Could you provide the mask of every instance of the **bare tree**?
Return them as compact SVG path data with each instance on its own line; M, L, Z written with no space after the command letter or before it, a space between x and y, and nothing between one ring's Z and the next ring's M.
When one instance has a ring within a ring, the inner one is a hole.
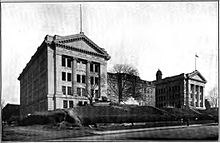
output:
M98 84L95 84L90 86L92 92L89 92L87 89L87 97L90 103L90 105L93 105L95 95L94 97L95 94L94 93L95 90L98 86Z
M106 79L107 77L103 74L101 75L100 76L98 80L98 82L99 84L94 83L96 84L90 84L90 91L86 90L87 97L90 103L90 105L93 105L95 98L96 94L95 96L95 90L97 90L101 87L102 88L107 85L102 84L108 79ZM100 83L100 87L99 85ZM100 94L99 96L101 96Z
M139 75L139 73L137 69L131 65L123 64L116 64L115 66L114 64L112 71L110 72L117 73L126 73L130 75L140 76Z
M213 107L218 107L218 93L216 85L215 87L214 87L209 91L208 98L210 102L212 108Z
M112 72L114 73L109 73L108 84L109 90L110 90L118 97L118 101L119 103L126 99L126 98L131 97L137 98L140 94L139 90L140 88L139 84L140 78L137 76L139 75L138 70L134 67L130 65L122 64L117 64L113 67Z

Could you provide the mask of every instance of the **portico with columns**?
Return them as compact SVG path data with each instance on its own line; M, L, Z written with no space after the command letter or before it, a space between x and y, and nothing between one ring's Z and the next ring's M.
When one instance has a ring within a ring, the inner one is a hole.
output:
M186 83L187 91L185 95L186 96L185 100L186 100L185 102L187 106L195 108L201 108L201 109L205 108L204 99L204 93L205 85L207 81L205 79L201 74L199 71L195 70L194 72L187 74L186 75L186 79L185 77L186 82L184 83Z

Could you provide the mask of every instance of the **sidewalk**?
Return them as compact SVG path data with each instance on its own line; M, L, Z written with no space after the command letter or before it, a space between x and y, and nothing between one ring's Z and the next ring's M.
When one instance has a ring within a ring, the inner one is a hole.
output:
M191 133L194 126L195 127L201 127L205 128L204 126L216 125L216 123L208 123L206 124L193 124L189 126L183 125L185 126L175 126L157 127L148 128L130 129L117 130L107 131L91 131L89 132L94 134L93 135L78 137L71 137L59 139L49 140L45 140L48 141L69 141L67 142L74 141L111 141L115 141L117 136L117 140L119 141L124 140L127 138L125 134L130 134L134 133L133 136L135 136L135 131L136 132L140 132L144 133L144 131L165 131L165 133L167 129L176 129L176 130L184 128L187 130L191 130ZM174 130L172 130L172 131L174 135L175 136L177 132ZM188 134L189 133L185 133L185 136L187 140ZM198 134L193 134L193 133L190 135L194 135L198 136ZM163 136L163 134L159 134L162 136ZM212 132L209 134L213 134ZM149 136L151 135L149 134L148 134ZM140 136L136 137L139 138L139 137ZM120 138L121 136L121 140Z
M113 134L124 133L133 132L146 131L157 130L170 129L183 128L192 127L204 125L213 125L216 123L209 123L205 124L195 124L187 126L186 125L172 126L156 127L147 128L131 129L116 130L106 131L92 131L91 133L99 135Z

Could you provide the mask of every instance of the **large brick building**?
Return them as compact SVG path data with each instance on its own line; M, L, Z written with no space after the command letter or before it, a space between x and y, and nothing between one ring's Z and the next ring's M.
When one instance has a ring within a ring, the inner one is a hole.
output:
M51 36L47 35L42 43L24 69L18 78L20 81L20 101L21 105L20 110L21 116L38 111L52 110L60 108L69 108L78 105L88 104L89 102L87 97L93 95L94 95L94 98L99 99L103 96L107 96L107 60L111 59L106 51L102 48L97 45L81 32L78 34L67 36L57 36L59 35Z
M203 109L205 108L204 103L204 91L205 83L207 82L200 72L196 70L191 73L187 73L187 74L182 73L182 74L170 77L162 78L162 73L159 69L156 74L156 81L154 81L154 83L156 87L156 107L162 108L165 107L171 107L180 108L184 107L199 108Z
M126 101L127 97L134 97L134 98L138 103L139 101L139 105L144 105L155 106L155 87L152 82L147 81L140 79L140 77L124 73L108 73L108 98L113 101L119 102L119 95L123 96L120 98L124 101Z

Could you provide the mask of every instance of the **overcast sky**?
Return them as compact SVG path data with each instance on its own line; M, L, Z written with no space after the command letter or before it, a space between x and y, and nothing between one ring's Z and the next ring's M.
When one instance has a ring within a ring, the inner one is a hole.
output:
M208 81L206 85L205 94L215 86L217 85L217 78L218 27L217 2L193 2L189 3L185 2L154 2L144 2L136 3L132 2L114 3L91 3L83 3L83 33L98 45L103 48L112 56L108 63L108 70L110 70L114 64L130 64L136 67L139 71L141 78L148 81L155 80L156 71L160 69L165 77L192 72L195 68L195 52L199 57L197 60L197 69ZM79 3L8 3L2 3L2 45L3 99L7 103L20 103L19 82L17 78L25 66L42 42L47 34L65 36L79 33Z

